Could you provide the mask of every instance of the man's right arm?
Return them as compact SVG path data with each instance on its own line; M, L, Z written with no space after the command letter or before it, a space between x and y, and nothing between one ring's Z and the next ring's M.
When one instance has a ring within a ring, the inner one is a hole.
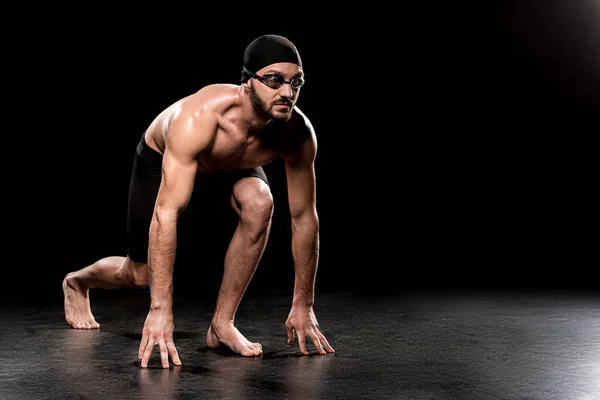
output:
M183 113L173 120L167 139L163 158L162 179L155 205L149 233L148 274L150 293L150 310L143 329L139 352L142 367L146 368L154 346L159 345L162 368L169 368L168 353L176 365L181 365L173 340L174 323L173 318L173 272L177 247L177 225L182 212L187 206L192 195L198 164L198 155L208 147L213 140L216 129L216 119L211 116L186 115Z
M173 120L167 139L163 158L162 173L162 181L155 204L154 213L150 227L148 259L149 275L149 282L151 293L151 309L170 309L172 305L172 276L177 246L177 225L179 218L189 202L193 190L198 164L198 154L208 146L216 129L214 118L199 118L195 115L187 115L183 113Z

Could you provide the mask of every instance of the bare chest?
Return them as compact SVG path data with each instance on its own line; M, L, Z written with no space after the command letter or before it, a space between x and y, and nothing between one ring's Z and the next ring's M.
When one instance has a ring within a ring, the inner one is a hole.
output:
M202 170L206 172L216 170L246 169L253 168L270 163L281 156L282 152L281 146L273 141L256 136L248 136L244 133L238 132L219 132L216 137L214 142L208 150L199 155L199 163Z

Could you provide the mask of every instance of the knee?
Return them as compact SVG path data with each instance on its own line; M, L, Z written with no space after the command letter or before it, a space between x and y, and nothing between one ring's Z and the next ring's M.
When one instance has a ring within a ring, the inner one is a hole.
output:
M257 185L253 190L248 190L240 196L236 196L236 201L239 208L239 215L241 223L246 227L259 235L269 229L274 211L274 204L272 194L267 184Z
M262 232L268 229L270 225L274 209L273 200L270 191L266 193L261 193L261 195L248 200L243 204L241 206L241 217L242 222L253 230Z
M149 281L148 276L148 269L147 264L143 263L135 262L128 258L121 269L120 274L121 272L122 277L130 286L135 287L144 287L148 286Z

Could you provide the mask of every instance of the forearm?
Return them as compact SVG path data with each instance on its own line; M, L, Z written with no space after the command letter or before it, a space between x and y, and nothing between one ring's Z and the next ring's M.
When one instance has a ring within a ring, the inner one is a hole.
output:
M300 218L292 219L292 252L295 270L295 282L293 296L293 304L297 305L312 306L314 302L314 295L319 253L319 224L317 216L309 218Z
M149 238L148 267L148 273L151 301L151 309L155 310L160 309L172 309L173 285L173 271L176 254L177 232L177 216L172 213L155 213L151 224Z

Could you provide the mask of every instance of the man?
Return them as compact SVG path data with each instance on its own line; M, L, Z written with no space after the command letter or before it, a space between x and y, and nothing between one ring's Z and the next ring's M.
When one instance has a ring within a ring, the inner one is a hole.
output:
M319 354L333 353L333 349L321 331L313 310L315 280L319 254L319 222L316 207L315 161L317 146L315 132L309 120L296 105L304 79L301 57L291 41L279 35L263 35L251 42L245 50L241 85L212 84L174 103L159 114L149 126L137 147L130 187L128 210L128 252L126 257L106 257L80 270L67 274L63 282L65 319L73 328L90 329L99 327L91 311L88 294L91 288L150 287L150 309L144 324L138 355L142 368L146 368L154 347L159 346L162 368L169 368L169 355L174 365L182 365L173 340L173 270L177 245L177 225L191 198L195 185L215 181L225 184L231 195L231 205L240 218L225 256L223 278L206 340L209 348L225 346L242 356L258 356L262 354L262 344L250 342L234 325L235 312L263 254L269 234L273 209L273 198L262 166L279 158L284 158L292 229L292 252L295 270L295 280L291 310L285 323L289 344L297 337L301 353L308 354L306 342L311 341Z

